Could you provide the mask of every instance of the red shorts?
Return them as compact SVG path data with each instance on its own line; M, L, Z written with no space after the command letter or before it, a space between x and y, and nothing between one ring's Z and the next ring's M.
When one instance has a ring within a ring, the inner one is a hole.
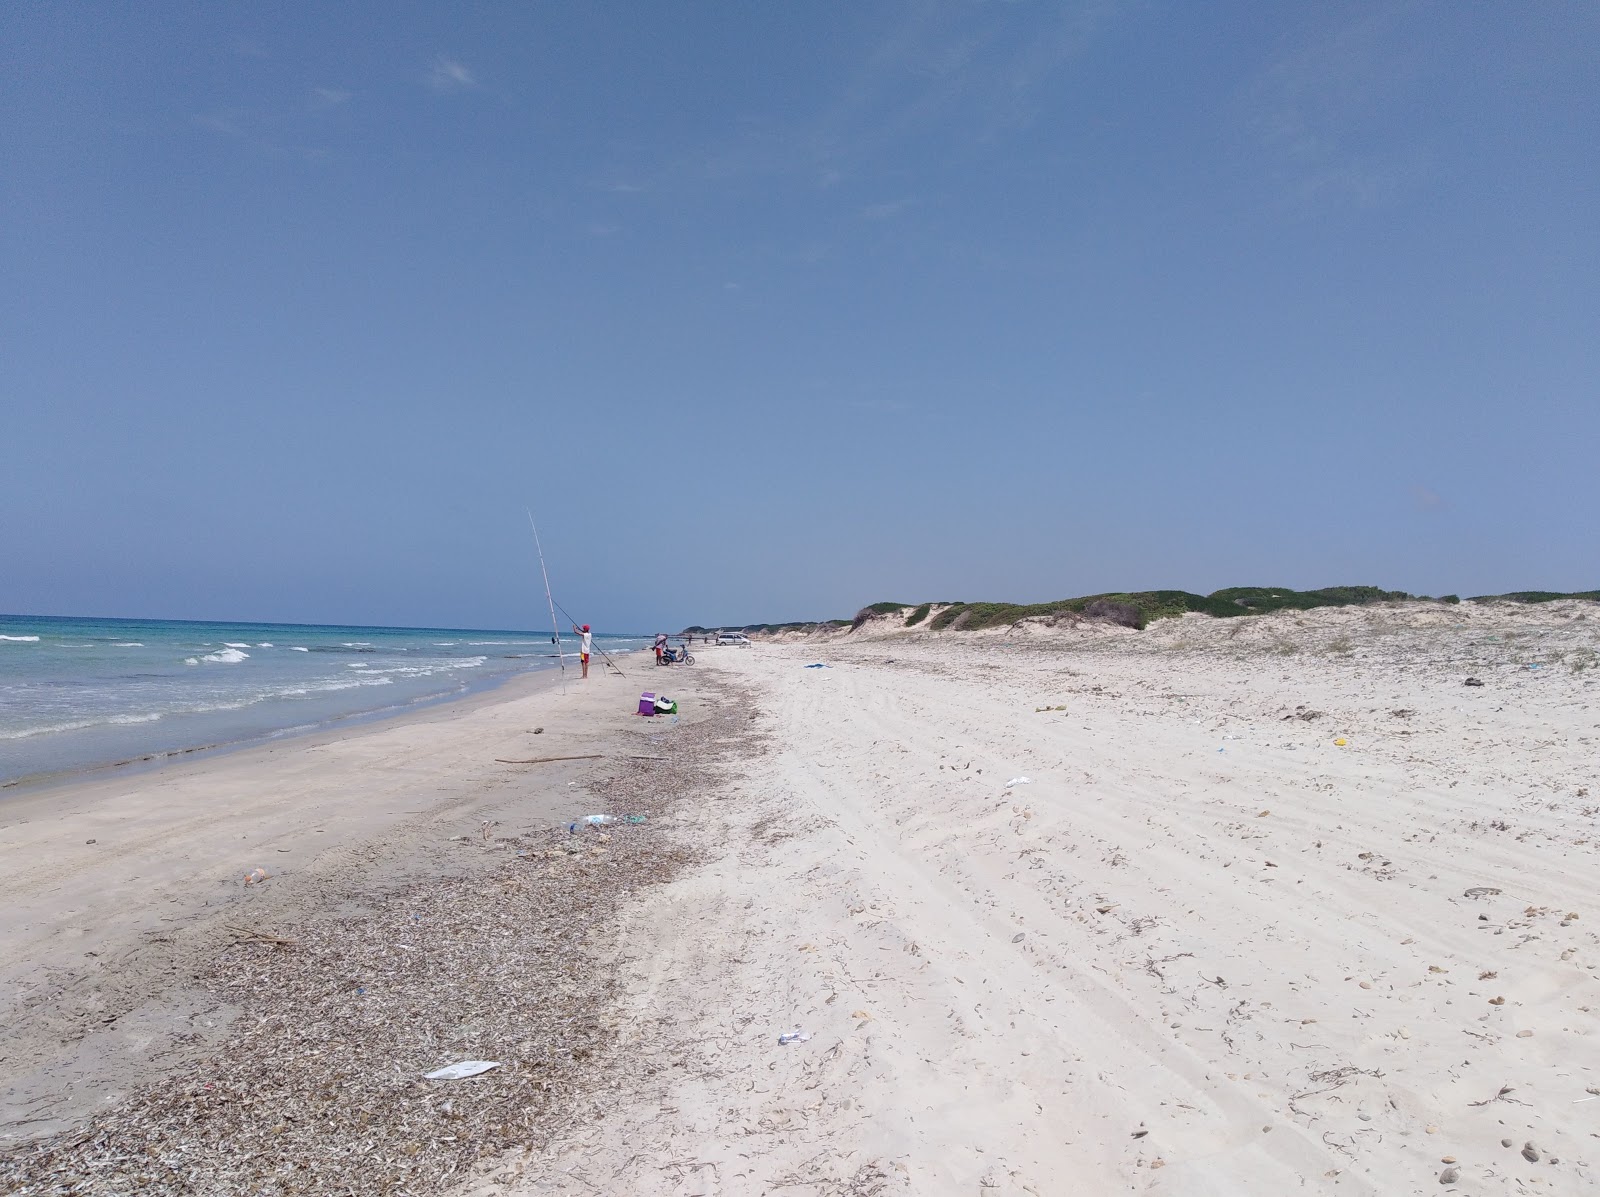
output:
M580 659L581 663L586 664L589 662L590 654L586 653L580 653Z

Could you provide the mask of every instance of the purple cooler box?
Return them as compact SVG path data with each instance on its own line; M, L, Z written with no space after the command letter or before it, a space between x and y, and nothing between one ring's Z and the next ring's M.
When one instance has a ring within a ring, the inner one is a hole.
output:
M638 714L644 716L653 716L655 713L655 694L652 692L643 692L640 697L638 709Z

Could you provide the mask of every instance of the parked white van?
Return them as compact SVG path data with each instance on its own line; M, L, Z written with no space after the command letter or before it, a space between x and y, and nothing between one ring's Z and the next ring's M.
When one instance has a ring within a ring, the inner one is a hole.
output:
M716 641L717 645L733 645L749 647L750 642L747 636L738 632L718 632Z

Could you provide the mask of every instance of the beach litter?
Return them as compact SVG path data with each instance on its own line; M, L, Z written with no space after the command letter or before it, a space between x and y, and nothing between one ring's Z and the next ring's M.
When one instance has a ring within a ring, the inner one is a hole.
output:
M500 1063L496 1061L466 1060L451 1064L424 1075L424 1079L435 1080L455 1080L473 1077L499 1067Z
M809 1041L812 1037L811 1033L802 1031L797 1029L797 1030L780 1034L778 1041L780 1045L787 1045L792 1043Z
M1018 785L1025 784L1031 784L1032 779L1024 776L1020 776L1011 779L1006 782L1004 786L1005 789L1010 789Z
M815 663L804 666L805 669L826 669L831 667L822 663L821 663Z
M625 817L625 823L632 825L639 825L647 822L646 815L632 814Z
M1467 677L1464 681L1463 685L1474 687L1481 687L1485 684L1481 680L1475 677Z
M244 877L244 884L247 885L259 884L270 878L271 874L263 868L257 867Z

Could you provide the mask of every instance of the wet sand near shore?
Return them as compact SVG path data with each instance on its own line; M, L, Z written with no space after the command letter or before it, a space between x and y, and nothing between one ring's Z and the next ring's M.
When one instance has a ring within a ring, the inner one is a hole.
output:
M637 718L637 694L656 672L646 658L623 661L626 680L597 667L587 683L543 677L352 734L263 747L128 778L84 783L10 801L0 812L0 1054L7 1062L0 1098L0 1188L49 1182L75 1192L262 1192L260 1179L283 1171L285 1191L324 1192L345 1159L373 1178L349 1191L419 1191L460 1161L438 1142L506 1145L571 1096L605 1053L593 1020L604 999L607 909L676 869L684 855L670 835L671 805L688 778L709 781L718 749L699 747L720 717L715 698L698 699L688 670L672 674L687 708L679 720ZM541 1096L482 1137L440 1134L413 1071L466 1050L505 1057L501 1067ZM561 1083L559 1067L530 1078L517 1061L587 1056L597 1061ZM568 821L622 804L637 821L568 833ZM318 1091L355 1122L310 1118ZM394 1170L375 1167L371 1143L393 1141ZM202 1147L213 1164L198 1170L191 1153ZM247 886L244 876L260 867L270 879Z

